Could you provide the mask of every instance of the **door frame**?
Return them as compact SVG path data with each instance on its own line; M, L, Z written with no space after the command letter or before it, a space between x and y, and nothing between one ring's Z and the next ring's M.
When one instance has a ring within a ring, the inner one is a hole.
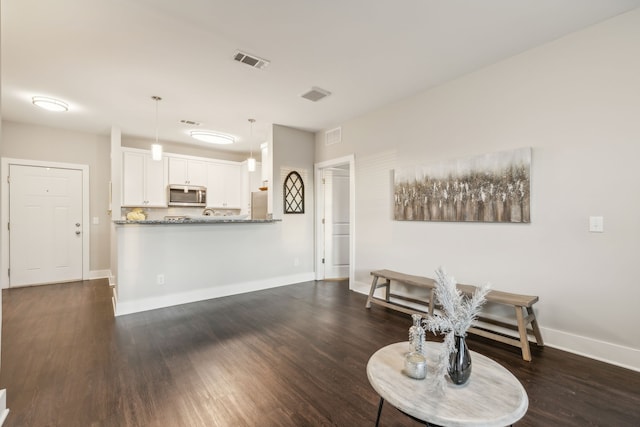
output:
M321 273L324 239L324 228L322 223L324 208L324 195L322 179L322 174L324 169L338 166L349 165L349 284L350 290L355 284L355 190L355 156L352 154L345 156L317 163L314 166L314 172L316 203L315 222L315 272L316 280L322 280Z
M82 271L82 280L88 280L89 276L90 252L90 214L89 210L90 206L89 201L89 165L21 159L8 158L2 157L0 161L1 185L0 234L0 246L2 253L0 260L0 289L8 288L10 283L8 274L9 264L9 234L8 227L3 225L9 223L9 185L8 178L11 165L41 167L78 170L82 172L82 211L83 230L88 230L83 232Z

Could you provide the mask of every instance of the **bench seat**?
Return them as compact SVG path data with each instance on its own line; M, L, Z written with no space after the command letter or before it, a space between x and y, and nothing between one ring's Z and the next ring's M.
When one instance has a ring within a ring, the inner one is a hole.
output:
M366 308L371 308L371 303L409 314L433 314L435 309L435 292L436 284L435 280L426 277L410 275L390 270L383 269L371 272L373 280L366 304ZM538 347L544 345L539 327L532 306L539 300L538 296L516 294L495 290L490 290L485 298L489 302L510 306L515 309L516 325L483 317L477 318L482 322L517 330L519 335L519 340L481 327L475 327L469 328L468 332L521 348L523 360L532 361L528 337L532 334ZM425 289L429 292L427 299L413 298L392 293L391 286L392 282ZM470 296L476 291L477 286L458 284L457 288L465 295ZM427 307L423 310L397 302L398 299ZM374 293L379 288L385 288L384 298L375 297ZM385 279L381 283L379 279Z

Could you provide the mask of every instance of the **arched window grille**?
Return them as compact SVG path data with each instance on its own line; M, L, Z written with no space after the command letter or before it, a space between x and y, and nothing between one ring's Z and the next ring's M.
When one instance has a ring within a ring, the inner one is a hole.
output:
M284 213L304 213L304 184L302 178L296 171L291 171L286 177L283 190L284 208Z

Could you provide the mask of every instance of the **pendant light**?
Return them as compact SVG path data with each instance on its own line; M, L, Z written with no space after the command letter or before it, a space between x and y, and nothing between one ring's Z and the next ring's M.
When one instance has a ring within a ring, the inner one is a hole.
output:
M247 160L247 165L249 173L250 172L254 172L256 169L256 160L257 159L253 158L252 152L253 138L253 125L255 121L255 119L250 118L248 120L250 124L250 141L249 139L250 147L250 156Z
M158 103L163 99L158 96L152 96L151 98L155 101L156 105L155 113L156 123L155 144L152 144L151 147L152 160L158 161L162 160L162 153L163 155L162 145L159 144L158 139L158 126L159 128L158 119Z

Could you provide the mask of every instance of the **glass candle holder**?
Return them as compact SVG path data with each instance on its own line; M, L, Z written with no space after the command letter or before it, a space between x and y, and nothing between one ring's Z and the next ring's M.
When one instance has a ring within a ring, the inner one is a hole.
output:
M423 379L426 377L427 369L426 358L421 354L417 352L411 352L406 355L405 360L405 373L410 377L416 379Z

